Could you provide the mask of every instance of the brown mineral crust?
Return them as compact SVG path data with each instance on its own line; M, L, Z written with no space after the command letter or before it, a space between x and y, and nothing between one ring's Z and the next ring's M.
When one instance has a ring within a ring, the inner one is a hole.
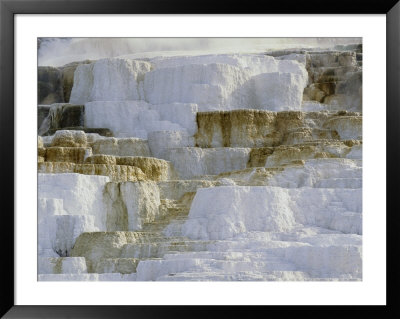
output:
M75 171L75 163L65 162L41 162L39 163L38 164L38 172L41 173L48 173L52 174L59 173L74 173Z
M130 274L135 272L140 259L132 258L101 258L98 262L94 263L94 273L107 273L111 271L113 273Z
M86 134L82 131L75 131L61 130L56 132L52 140L51 145L51 146L56 147L86 147L87 145L87 139Z
M249 162L247 163L247 167L264 167L268 156L272 154L274 152L274 148L272 147L266 147L262 148L255 148L251 149L251 150L249 158Z
M146 177L146 180L150 180L157 181L167 180L169 176L170 165L167 161L160 159L150 157L130 156L125 156L101 155L97 154L89 157L85 159L85 164L95 164L118 165L136 167L140 169Z
M235 110L231 111L203 112L197 113L198 132L195 136L197 145L201 147L216 147L221 146L225 147L242 146L249 140L253 141L253 144L263 144L268 143L273 145L276 141L276 137L274 133L274 125L276 112L272 112L256 110ZM212 145L216 135L221 137L221 145Z
M38 155L39 157L43 157L43 159L46 155L46 148L42 147L38 147Z
M82 163L84 162L85 154L86 156L87 152L91 150L90 148L82 147L50 147L46 148L46 155L45 160L49 162L63 162Z
M124 245L144 242L148 241L152 234L142 232L120 231L113 232L89 232L83 233L77 238L70 255L72 257L85 257L89 274L95 272L96 265L95 261L101 258L119 258L121 254L121 251Z
M358 145L362 145L362 140L344 140L342 141L346 146L351 147Z
M125 165L134 166L140 168L145 175L147 180L160 181L168 179L169 173L169 163L165 160L149 157L130 157L116 157L116 161L117 165Z
M75 167L75 173L78 173L88 175L98 175L109 176L111 180L116 182L121 181L143 181L147 180L146 176L140 168L132 166L121 165L99 164L77 164Z
M85 163L86 164L102 164L115 165L117 164L116 157L111 155L96 154L86 158Z

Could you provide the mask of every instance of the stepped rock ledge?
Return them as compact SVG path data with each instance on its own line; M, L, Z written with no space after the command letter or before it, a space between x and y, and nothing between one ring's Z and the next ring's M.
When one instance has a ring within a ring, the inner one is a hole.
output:
M329 49L290 49L251 53L162 56L138 58L118 57L82 61L59 67L39 67L38 138L38 281L361 281L362 274L362 45L357 44Z

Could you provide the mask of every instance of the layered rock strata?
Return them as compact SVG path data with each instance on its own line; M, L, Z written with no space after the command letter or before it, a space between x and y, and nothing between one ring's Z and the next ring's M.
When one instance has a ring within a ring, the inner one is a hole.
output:
M261 280L265 281L362 280L362 168L361 47L353 46L330 51L290 50L265 54L230 54L139 59L113 58L65 67L64 86L72 86L68 103L39 107L38 170L38 230L39 280L137 280L178 281ZM61 81L58 74L52 82ZM70 71L75 68L73 82Z

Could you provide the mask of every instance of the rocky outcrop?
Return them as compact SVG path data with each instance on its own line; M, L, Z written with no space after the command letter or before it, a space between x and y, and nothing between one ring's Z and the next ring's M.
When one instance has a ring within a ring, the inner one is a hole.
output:
M62 85L64 102L68 103L70 100L71 92L73 87L74 81L74 77L75 71L78 66L82 64L88 64L92 62L93 61L87 60L86 61L78 62L74 62L67 64L60 68L62 76Z
M111 181L142 181L147 180L146 176L140 168L134 166L120 165L98 164L79 164L75 166L74 172L81 174L88 175L99 175L108 176Z
M221 183L215 181L205 180L170 180L168 181L162 181L157 183L160 193L160 197L166 199L176 200L180 200L186 193L196 193L197 189L201 188L205 188L219 186Z
M358 151L361 153L361 142L357 140L355 141L334 141L336 142L322 141L319 143L312 142L304 144L290 145L284 145L274 148L271 152L271 148L263 149L252 149L249 165L257 165L262 164L260 166L274 167L297 162L301 160L320 158L344 158L348 157L353 158L357 158L356 152ZM358 158L362 158L360 154ZM264 158L266 162L262 162Z
M77 238L75 245L71 253L72 258L73 256L79 257L81 256L85 257L87 266L89 272L93 272L97 267L101 267L104 259L117 258L121 255L122 249L126 244L142 242L149 239L149 235L145 233L118 231L116 232L98 232L84 233ZM97 266L98 262L101 265Z
M122 183L110 183L106 185L104 192L104 198L107 208L107 230L111 231L120 230L141 230L145 224L153 221L160 216L159 205L160 207L160 197L158 188L155 182L146 181L134 183L130 182Z
M83 163L85 158L86 157L91 154L91 149L84 147L49 147L45 149L45 153L44 157L46 162L62 162L79 163Z
M52 148L53 147L86 147L87 145L87 139L86 134L82 131L68 131L62 130L64 131L58 131L55 133L51 143Z
M61 72L58 68L50 67L38 67L38 104L44 104L63 103L64 99L62 85L62 76Z
M92 155L92 147L97 151L101 150L106 154L108 149L113 153L123 154L126 152L131 153L148 154L148 147L141 140L133 139L120 140L99 138L92 141L92 137L87 135L82 131L63 131L57 131L50 141L50 147L43 147L43 140L39 138L38 159L38 170L42 173L78 173L88 175L98 175L109 176L112 181L141 181L148 180L159 181L173 178L175 173L170 163L164 160L150 157L134 156L120 156L101 154Z
M136 167L142 171L144 175L147 180L157 181L170 179L173 175L173 171L171 165L167 161L150 157L140 157L126 156L122 157L109 155L94 155L86 158L85 163L92 164L103 164L110 165L129 166Z
M97 262L95 266L94 272L102 274L103 273L112 273L129 274L136 273L136 269L139 262L139 260L134 258L105 258Z
M57 104L52 104L48 107L39 105L39 109L43 109L42 113L48 110L47 116L45 117L41 123L38 123L38 135L45 135L49 133L47 132L68 127L75 127L84 126L84 105L76 105L59 103Z
M273 112L253 110L234 110L236 111L203 112L197 113L197 119L198 131L195 136L195 142L198 147L265 147L278 146L282 144L298 144L304 142L323 139L339 140L340 139L362 139L361 120L360 113L342 112L317 114L317 112Z
M70 96L74 81L74 73L78 65L83 64L89 63L92 61L82 61L80 62L73 62L58 68L53 67L41 66L38 67L38 104L45 104L47 105L55 103L68 103L70 99Z
M303 100L310 100L332 106L335 109L349 109L361 111L362 107L362 72L361 68L362 64L362 45L347 46L345 50L327 50L323 51L311 50L288 50L269 52L268 54L276 57L279 59L299 60L305 64L308 74L308 84L304 91Z

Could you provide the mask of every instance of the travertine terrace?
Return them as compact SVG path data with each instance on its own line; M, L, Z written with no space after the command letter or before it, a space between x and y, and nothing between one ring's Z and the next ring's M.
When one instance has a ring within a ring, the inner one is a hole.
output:
M299 49L253 53L158 57L142 59L110 58L72 63L59 68L39 66L38 147L38 279L42 281L94 280L117 281L357 281L362 280L362 46L358 44L325 50Z

